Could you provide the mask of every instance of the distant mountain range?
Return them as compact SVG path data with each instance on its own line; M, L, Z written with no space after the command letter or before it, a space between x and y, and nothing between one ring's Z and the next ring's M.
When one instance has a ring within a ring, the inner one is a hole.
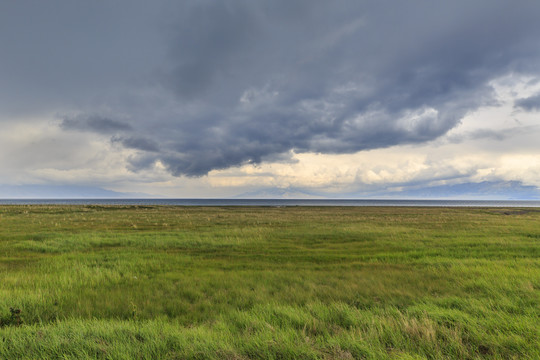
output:
M540 199L540 190L534 186L527 186L518 181L507 181L493 182L486 181L477 183L467 183L451 185L445 185L412 189L399 192L388 193L387 196L394 197L421 199L450 199L493 200L535 200Z
M534 186L524 185L518 181L485 181L485 182L410 188L399 191L362 191L346 193L331 193L320 191L307 190L300 188L266 188L240 194L234 197L240 199L368 199L452 199L475 200L540 200L540 190ZM97 187L70 185L66 186L58 185L0 185L0 199L83 199L155 198L160 196L137 193L118 192Z
M313 199L336 198L367 199L436 199L491 200L536 200L540 199L540 190L533 186L524 185L518 181L507 181L493 182L486 181L477 183L464 183L460 184L410 188L402 191L374 191L358 192L342 194L332 194L321 192L307 191L302 189L292 188L267 188L256 191L248 192L240 194L235 198L272 199Z
M76 199L92 198L96 199L103 198L147 198L152 196L140 193L127 193L112 191L97 187L68 185L69 186L55 185L0 185L0 199L61 199L78 198Z

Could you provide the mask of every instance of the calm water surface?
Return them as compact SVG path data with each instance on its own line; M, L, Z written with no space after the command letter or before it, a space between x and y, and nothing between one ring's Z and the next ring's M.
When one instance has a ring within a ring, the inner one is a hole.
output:
M338 199L4 199L0 199L0 205L28 205L32 204L51 205L55 204L60 205L157 205L180 206L293 206L385 206L434 207L540 207L540 201L536 200L424 200L366 200Z

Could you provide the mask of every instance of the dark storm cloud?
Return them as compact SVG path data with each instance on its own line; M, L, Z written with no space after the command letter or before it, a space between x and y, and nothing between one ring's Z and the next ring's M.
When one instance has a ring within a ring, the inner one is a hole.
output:
M529 112L538 111L540 111L540 93L533 96L526 98L518 99L515 103L515 108L519 108Z
M490 81L510 73L539 77L540 3L531 1L510 2L493 0L439 2L425 1L376 1L238 0L224 1L190 0L179 2L93 2L82 9L68 1L55 1L55 5L21 1L0 7L0 45L5 56L0 66L3 82L0 93L10 111L23 111L25 102L31 108L94 114L106 113L111 126L89 122L88 118L67 119L61 124L64 129L93 131L113 135L130 129L129 135L113 138L117 144L140 151L129 160L132 170L151 166L158 160L174 175L201 176L212 170L288 157L291 152L347 153L402 144L427 142L441 136L458 124L465 114L495 100ZM119 122L124 128L113 128L117 121L129 117L129 123ZM525 102L515 105L527 109L535 108Z

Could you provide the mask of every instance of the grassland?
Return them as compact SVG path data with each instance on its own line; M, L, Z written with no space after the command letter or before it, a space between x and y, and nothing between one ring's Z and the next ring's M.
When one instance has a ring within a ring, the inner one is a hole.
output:
M0 211L0 359L10 359L437 359L540 359L540 209L399 208L317 208L53 206L1 206Z

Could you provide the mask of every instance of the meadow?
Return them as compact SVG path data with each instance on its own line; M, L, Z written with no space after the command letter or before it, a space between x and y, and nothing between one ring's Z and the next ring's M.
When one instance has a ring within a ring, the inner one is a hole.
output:
M540 209L349 207L213 207L0 205L0 359L540 359Z

